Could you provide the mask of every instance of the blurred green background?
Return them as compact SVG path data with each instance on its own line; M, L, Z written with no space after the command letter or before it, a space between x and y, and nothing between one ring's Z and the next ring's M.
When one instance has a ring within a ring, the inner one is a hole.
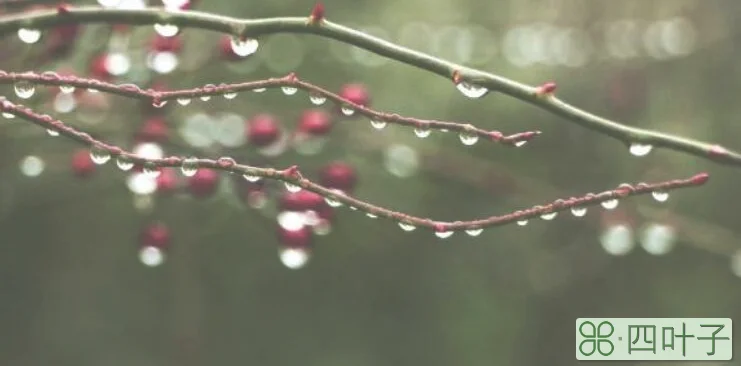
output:
M419 140L410 129L392 125L376 132L364 118L343 118L329 103L322 107L336 118L330 137L320 154L305 156L289 148L277 157L263 157L253 147L228 139L244 135L242 121L260 113L272 113L288 131L294 129L302 112L313 107L304 91L287 97L277 89L179 106L172 102L157 112L123 97L87 93L73 108L51 88L39 87L32 99L19 101L124 148L134 149L134 134L150 115L164 115L172 132L164 154L234 157L237 161L281 168L298 163L311 178L329 161L344 161L356 168L359 184L353 195L385 207L438 220L466 220L500 214L566 197L613 188L622 183L684 178L706 170L712 177L705 187L675 191L664 204L645 196L625 200L612 212L594 206L583 219L563 213L553 220L488 229L475 239L460 232L444 240L421 228L407 234L391 221L373 220L344 207L337 209L329 235L315 235L310 261L301 269L287 269L279 259L276 214L282 186L268 183L268 204L259 210L244 203L233 180L223 175L217 195L199 200L186 194L137 196L127 187L127 176L110 161L85 180L72 174L72 156L79 146L17 119L0 119L0 361L1 365L339 365L366 366L389 365L574 365L574 319L580 317L741 317L741 258L738 251L741 171L671 151L657 150L644 157L631 156L626 145L495 92L479 100L467 99L448 80L341 43L308 35L282 34L260 38L258 52L237 62L221 58L218 33L184 28L177 67L171 72L151 63L153 27L134 27L125 31L101 24L81 27L67 55L50 53L50 29L32 46L11 35L2 39L0 69L7 71L72 71L79 75L92 75L91 61L101 54L127 59L127 71L111 80L148 87L159 82L169 89L261 79L295 72L304 79L336 92L347 83L363 83L377 110L422 118L461 121L509 133L538 129L544 134L520 149L482 142L464 147L454 134L438 132ZM556 80L560 97L587 110L626 123L741 148L739 46L741 2L730 0L609 0L490 1L462 0L353 1L325 0L328 19L443 58L530 84ZM309 15L312 1L247 1L205 0L192 3L195 10L248 18ZM163 265L151 268L139 262L140 230L152 222L162 222L171 229L172 242ZM107 0L103 5L140 7L142 2ZM3 85L1 94L18 103L11 85ZM7 6L4 12L24 11L25 7ZM741 365L738 360L714 365Z

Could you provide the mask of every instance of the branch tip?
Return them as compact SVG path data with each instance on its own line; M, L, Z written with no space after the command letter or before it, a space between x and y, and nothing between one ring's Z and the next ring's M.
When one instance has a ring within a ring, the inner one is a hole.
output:
M556 83L554 82L548 82L536 88L536 95L541 96L548 96L553 95L557 87Z
M696 185L702 185L706 183L709 179L709 174L704 172L696 175L691 178L692 183Z
M315 26L320 25L324 21L325 15L325 8L323 2L317 2L314 6L307 20L306 24Z

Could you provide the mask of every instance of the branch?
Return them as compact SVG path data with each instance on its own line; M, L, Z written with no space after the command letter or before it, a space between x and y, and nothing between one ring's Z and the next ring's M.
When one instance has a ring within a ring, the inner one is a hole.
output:
M479 97L490 91L497 91L544 109L582 126L607 135L632 146L643 147L660 147L682 152L723 164L741 166L741 154L719 145L646 129L632 127L586 112L553 96L554 85L547 88L530 86L490 73L466 67L410 49L326 20L322 8L321 19L317 19L313 12L307 17L293 17L254 19L242 19L194 11L181 11L173 12L158 8L153 8L138 10L104 9L97 7L60 7L56 10L49 10L29 12L0 17L0 35L8 34L22 28L40 29L67 24L92 23L120 23L134 25L170 24L180 27L200 28L230 34L241 39L279 33L301 33L312 34L350 44L385 57L452 79L458 88L471 97Z
M117 147L95 139L88 134L77 130L50 116L37 114L29 108L3 100L0 106L1 113L9 113L90 147L92 152L98 156L101 164L112 158L124 160L130 165L141 164L147 170L156 170L161 167L177 167L189 169L205 168L241 174L247 177L260 177L284 182L287 188L296 189L297 187L311 191L324 197L331 206L347 205L365 213L371 218L382 217L395 221L406 231L411 231L418 227L426 227L432 229L440 237L447 237L456 231L465 231L472 236L479 235L484 228L504 225L516 222L520 224L534 218L553 219L559 212L571 210L576 217L586 214L586 207L601 204L606 210L616 207L620 199L630 196L641 195L651 193L660 195L671 190L702 185L706 183L709 177L705 172L686 179L679 179L650 184L642 183L635 185L623 184L612 190L565 199L559 199L550 203L503 215L468 221L442 222L397 212L354 198L339 191L324 187L303 177L296 165L282 170L263 168L237 164L232 158L223 157L216 160L169 157L161 159L146 159Z
M306 90L312 98L323 98L322 103L326 100L330 100L341 106L349 113L363 115L375 122L379 121L426 130L441 130L456 131L461 134L461 141L465 140L468 145L473 144L480 138L518 147L540 134L540 131L528 131L505 136L501 131L489 131L464 123L420 119L380 112L356 103L308 82L301 80L293 73L281 78L276 78L232 84L209 85L197 88L166 91L157 91L152 89L144 90L133 84L127 84L117 85L93 79L89 79L72 76L62 76L53 72L46 72L38 74L32 72L16 73L10 73L0 70L0 84L10 84L22 81L40 85L71 86L78 88L94 89L112 94L149 101L156 106L163 106L167 101L176 100L180 103L189 103L191 99L203 96L215 96L222 95L229 98L236 97L237 92L279 87L287 87Z

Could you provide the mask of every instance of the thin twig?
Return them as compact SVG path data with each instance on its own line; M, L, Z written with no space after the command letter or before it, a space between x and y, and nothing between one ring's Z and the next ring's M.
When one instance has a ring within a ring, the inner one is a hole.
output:
M146 159L124 150L119 147L107 144L71 127L48 115L41 115L34 112L29 108L4 100L0 105L0 111L16 116L90 147L98 154L117 159L126 159L128 163L139 164L148 169L157 169L161 167L182 167L186 163L189 169L204 168L217 170L281 181L316 193L331 201L337 202L364 212L371 218L383 217L397 222L404 230L411 231L418 227L428 227L441 236L447 236L456 231L465 231L471 235L478 235L484 228L503 225L540 217L546 220L553 218L557 213L571 209L579 210L590 206L616 204L618 200L629 196L640 195L655 192L668 192L675 189L704 185L708 179L708 174L702 173L686 179L679 179L650 184L642 183L635 185L623 184L614 189L595 194L556 200L550 203L502 215L468 221L442 222L426 218L413 216L377 206L315 183L303 177L298 167L294 166L281 170L237 164L232 158L223 157L216 160L173 157L158 159Z
M542 88L527 85L490 73L466 67L410 49L327 20L313 21L314 16L253 19L242 19L195 11L170 11L160 8L151 8L138 10L104 9L97 7L84 7L74 8L66 6L58 9L28 12L0 17L0 35L8 34L21 28L42 29L65 24L98 23L141 25L170 24L180 27L200 28L230 34L236 37L246 38L279 33L299 33L312 34L350 44L377 54L439 75L452 80L458 85L472 85L500 92L544 109L582 126L604 134L628 144L639 144L670 149L728 165L741 166L741 154L719 145L650 130L627 126L582 110L559 99L552 93L542 93Z
M374 121L379 121L422 129L456 131L466 136L473 136L501 143L510 146L521 146L538 135L541 131L528 131L504 136L502 132L495 130L490 131L479 128L467 123L463 123L421 119L401 116L397 114L380 112L358 104L313 84L299 79L293 72L284 77L232 84L209 85L201 87L168 91L159 91L151 89L144 90L133 84L124 84L118 85L93 79L70 76L63 76L53 72L46 72L38 74L32 72L16 73L10 73L0 70L0 84L9 84L21 81L42 85L71 86L78 88L92 89L126 97L149 101L156 106L162 107L167 101L197 98L203 96L231 95L235 97L238 91L258 90L267 88L286 87L291 87L304 90L313 96L320 96L334 102L355 114L363 115Z

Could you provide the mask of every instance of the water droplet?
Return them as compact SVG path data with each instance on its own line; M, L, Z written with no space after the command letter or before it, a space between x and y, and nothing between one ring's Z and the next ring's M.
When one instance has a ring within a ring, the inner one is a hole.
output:
M540 216L542 220L551 220L555 218L556 217L558 213L556 212L551 212L549 213L545 213Z
M669 193L666 191L661 191L657 190L652 192L652 196L655 200L659 202L663 202L667 201L669 197Z
M341 112L346 116L350 116L354 114L355 112L356 111L352 108L348 106L342 106L341 108Z
M609 210L611 210L617 207L619 203L620 202L616 199L611 199L601 202L601 206L606 209Z
M325 103L327 99L325 96L317 94L311 94L309 98L310 98L311 103L315 105L321 105Z
M231 37L231 48L234 53L235 54L241 57L245 57L250 55L256 52L259 46L259 43L257 39L246 38L242 39L238 37Z
M426 126L421 126L414 129L414 131L415 135L420 138L424 138L428 137L431 133L431 130Z
M148 163L145 163L142 169L142 173L146 176L147 176L151 178L156 178L161 174L161 170L155 164L151 162L146 162Z
M20 163L20 169L23 174L29 177L36 177L43 173L45 168L45 164L43 160L36 156L26 156Z
M139 254L139 258L141 263L149 267L155 267L160 265L164 262L165 258L164 252L159 248L152 246L145 246L140 250Z
M663 255L668 253L674 247L676 236L675 229L671 226L663 224L651 223L644 228L641 238L641 244L644 250L650 254L655 255Z
M183 106L185 106L191 103L191 99L189 98L178 98L177 101L177 103Z
M15 115L11 113L7 112L2 112L2 116L7 119L11 119L15 118Z
M514 143L515 147L520 147L524 146L527 142L526 140L522 140L518 141Z
M91 160L96 164L100 165L104 164L110 160L111 156L110 152L102 147L96 145L91 148L90 153Z
M438 237L444 239L449 237L453 235L454 232L452 231L436 231L435 234Z
M168 24L155 24L154 27L155 30L160 36L165 37L172 37L176 35L178 33L179 29L176 25Z
M620 255L624 255L630 252L634 246L633 233L631 228L624 224L617 224L605 229L600 238L601 245L607 253L618 256Z
M59 86L59 88L62 93L69 94L73 93L75 91L75 87L74 86L66 85L63 85Z
M652 145L635 143L630 145L629 150L632 155L640 157L649 154L652 150L653 146Z
M182 161L181 170L182 174L187 177L191 177L195 175L198 169L198 166L197 159L193 158L187 158Z
M474 237L478 236L483 232L483 228L476 228L474 229L469 229L465 230L466 234L467 234Z
M32 97L35 93L35 86L31 83L27 81L19 81L14 84L14 90L16 95L20 98L24 99L28 99Z
M20 28L17 32L19 39L23 42L28 44L32 44L38 42L41 37L41 31L36 29L32 29Z
M292 193L295 193L300 191L301 189L301 187L292 183L288 182L284 182L284 183L286 190Z
M244 174L243 176L246 181L254 183L257 182L261 179L261 177L256 175Z
M572 215L576 217L583 217L587 212L587 208L585 207L572 207L571 210Z
M528 224L528 220L524 219L526 220L521 220L517 221L517 225L522 226L524 226Z
M167 101L165 100L158 100L154 99L152 103L152 106L156 108L160 108L164 107L167 103Z
M51 129L47 129L47 131L48 135L54 137L59 136L60 133L56 130Z
M98 93L101 91L93 88L89 88L87 89L88 93L89 93L93 94Z
M408 232L415 230L416 228L415 226L409 223L403 222L399 222L399 224L398 224L401 229Z
M378 120L371 120L370 123L373 128L377 130L381 130L385 128L387 126L387 122L386 121Z
M465 132L461 132L459 136L461 142L465 145L469 146L473 145L479 140L479 136L477 134Z
M467 97L472 98L479 98L487 94L488 90L487 88L478 86L473 84L470 84L466 82L461 82L456 85L456 87L461 93Z
M327 204L331 207L339 207L343 204L341 202L331 197L325 197L325 200Z
M213 84L206 84L203 88L204 91L211 91L215 89L217 87ZM209 95L204 95L200 97L200 100L205 101L209 101L211 98L211 96Z
M378 217L378 216L372 213L366 213L366 216L369 218L374 219Z
M287 247L279 249L279 257L282 263L286 268L291 269L299 269L304 267L308 262L310 258L310 253L308 249L304 248L295 248Z
M237 92L226 92L228 93L224 93L223 96L225 99L230 100L236 98L237 94Z
M295 95L298 90L297 88L288 86L285 86L281 87L282 92L286 95Z
M256 88L252 90L254 91L252 92L261 93L266 91L266 88Z
M121 155L117 157L116 163L119 169L123 171L127 171L132 169L134 165L134 164L133 160L129 157L124 155Z

